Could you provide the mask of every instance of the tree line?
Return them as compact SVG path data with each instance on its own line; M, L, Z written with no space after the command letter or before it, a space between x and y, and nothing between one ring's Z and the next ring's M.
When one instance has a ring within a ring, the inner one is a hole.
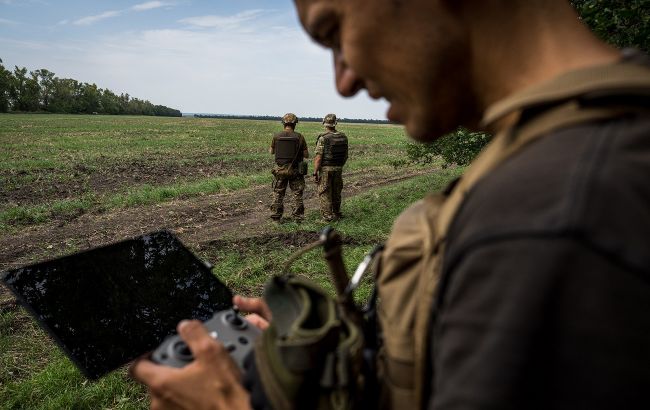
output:
M278 116L260 115L241 115L219 114L194 114L194 117L199 118L212 118L227 119L250 120L264 120L281 121L282 117ZM381 124L390 124L391 122L387 120L375 119L363 119L343 118L339 118L337 122L346 123L358 123ZM299 122L322 122L323 119L319 117L299 117Z
M60 78L46 68L28 72L26 68L15 67L13 71L5 69L0 58L0 112L40 112L78 114L142 115L155 116L168 116L179 117L183 114L178 110L161 105L155 105L148 101L132 97L128 94L117 94L107 89L99 88L95 83L91 84L68 78Z

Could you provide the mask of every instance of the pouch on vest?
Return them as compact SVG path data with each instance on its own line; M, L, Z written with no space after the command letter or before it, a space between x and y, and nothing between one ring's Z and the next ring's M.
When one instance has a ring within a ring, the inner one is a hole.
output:
M276 178L290 178L295 176L297 171L292 165L290 162L289 164L279 165L277 165L273 168L272 173Z
M293 164L298 156L300 141L297 136L286 132L282 132L275 142L275 160L276 164L280 165Z
M360 318L350 307L352 301L339 295L338 300L320 286L306 278L287 274L272 278L265 287L264 298L272 313L273 319L269 327L256 342L253 370L256 374L247 378L256 380L250 390L264 393L267 408L280 409L354 409L367 408L372 399L368 397L367 388L369 384L363 374L364 334L359 322ZM335 287L340 291L348 286L346 278L341 277L342 261L329 252L325 255L329 265L339 271L334 278ZM307 251L323 243L319 242L308 246ZM292 256L287 265L296 258Z
M323 138L325 138L323 150L323 157L322 166L342 166L346 163L348 154L348 139L344 134L336 132L323 135Z
M382 330L382 344L379 357L381 391L380 408L392 409L405 408L418 408L418 401L416 383L425 359L424 354L426 347L422 345L419 334L426 325L426 320L437 282L429 263L429 258L433 256L433 227L441 205L445 199L445 194L435 194L415 203L402 213L394 222L391 233L376 267L377 289L381 296L377 309L379 324Z

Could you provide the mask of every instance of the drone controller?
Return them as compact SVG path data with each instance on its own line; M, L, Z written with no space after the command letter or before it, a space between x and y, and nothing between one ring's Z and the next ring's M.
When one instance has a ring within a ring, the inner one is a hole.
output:
M239 315L236 309L230 309L215 313L213 317L204 323L209 332L210 336L221 341L239 367L243 369L244 359L253 349L255 339L261 334L261 330L251 324ZM159 364L178 368L182 368L194 360L192 353L186 343L177 334L166 338L158 348L152 353L151 360Z

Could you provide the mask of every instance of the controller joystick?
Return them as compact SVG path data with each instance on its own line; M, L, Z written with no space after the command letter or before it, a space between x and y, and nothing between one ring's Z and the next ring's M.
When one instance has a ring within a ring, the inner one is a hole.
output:
M247 321L241 317L238 313L238 309L235 307L228 312L224 316L227 323L228 323L235 328L240 329L245 329L247 325Z
M254 341L262 332L254 326L250 326L247 321L240 316L236 307L235 308L215 313L213 317L204 323L209 332L212 337L221 341L240 368L243 368L243 364L246 357L253 349ZM193 356L191 351L184 341L177 334L166 338L160 346L153 351L151 358L154 362L173 367L181 368L193 361Z

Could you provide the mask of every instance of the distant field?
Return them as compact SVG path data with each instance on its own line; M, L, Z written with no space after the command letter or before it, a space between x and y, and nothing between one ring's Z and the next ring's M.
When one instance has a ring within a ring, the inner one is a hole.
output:
M289 254L315 239L324 225L319 216L313 184L309 183L306 193L307 213L304 223L289 222L279 225L267 221L272 158L268 151L272 134L282 128L277 122L176 118L44 115L0 115L0 270L37 260L46 259L164 227L173 230L194 252L215 265L213 273L236 292L259 296L266 279L279 272ZM463 172L461 168L440 169L440 162L423 166L403 162L406 139L401 126L342 124L340 128L350 137L350 161L344 171L344 218L333 225L345 239L344 257L349 273L374 245L385 240L395 217L407 206L429 192L441 189L449 180ZM127 378L125 369L113 373L92 384L86 380L4 289L0 285L0 409L146 409L148 405L145 389ZM332 291L320 249L296 261L291 272L303 274ZM300 123L297 130L305 135L311 151L321 127L314 123ZM372 286L366 280L357 293L359 300L368 296Z

